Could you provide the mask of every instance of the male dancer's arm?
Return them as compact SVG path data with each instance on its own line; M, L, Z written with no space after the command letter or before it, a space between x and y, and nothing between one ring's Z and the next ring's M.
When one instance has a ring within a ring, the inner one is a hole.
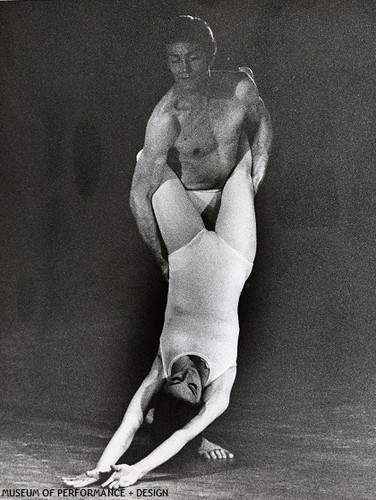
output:
M155 257L157 262L161 269L164 277L168 279L168 264L162 250L162 239L158 229L151 203L152 196L154 191L150 181L150 173L153 168L153 164L146 159L143 150L138 158L133 177L130 195L130 206L138 228L140 235Z
M244 79L238 84L237 95L244 103L246 107L246 119L257 125L257 131L252 141L251 148L253 161L252 176L255 193L257 193L259 187L264 178L269 157L273 136L271 118L269 113L263 101L259 95L257 87L253 77L252 71L248 67L243 67L238 69L249 77Z
M163 384L163 374L162 363L159 353L153 363L151 370L138 389L132 399L126 411L122 421L119 427L107 445L95 468L73 478L62 478L66 485L77 487L83 487L98 481L100 474L111 471L111 467L125 452L130 446L137 431L143 423L145 415L148 409L154 395L159 391Z
M259 117L259 127L254 140L251 146L253 161L252 176L255 192L256 194L259 187L264 178L271 148L272 138L272 128L270 115L261 98L260 97L257 105Z
M180 129L178 122L174 115L169 112L173 102L170 91L156 107L149 120L146 130L144 147L138 159L133 178L130 196L130 206L142 238L151 250L160 266L165 277L168 278L168 262L162 251L162 241L152 207L152 195L171 172L167 164L167 156L170 149L174 144Z
M231 391L236 375L236 368L232 367L208 387L204 399L204 405L197 416L192 419L187 425L175 432L165 441L142 460L133 465L120 464L111 468L115 471L112 475L102 486L107 486L111 488L116 488L130 486L134 484L146 474L176 455L186 444L197 436L204 430L217 418L226 410L229 404Z

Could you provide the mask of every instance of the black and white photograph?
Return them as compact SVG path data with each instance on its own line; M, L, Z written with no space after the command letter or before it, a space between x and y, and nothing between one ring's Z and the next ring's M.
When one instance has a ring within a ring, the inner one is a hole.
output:
M375 500L376 494L376 176L375 169L376 7L371 0L17 0L0 2L0 258L0 498L168 498L175 500Z

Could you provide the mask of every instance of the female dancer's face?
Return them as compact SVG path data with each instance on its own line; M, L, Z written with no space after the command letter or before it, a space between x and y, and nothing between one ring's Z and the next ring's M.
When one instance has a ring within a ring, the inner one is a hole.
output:
M191 403L196 404L200 402L202 394L202 385L201 378L197 369L193 366L189 366L181 369L173 374L168 380L165 388L165 392L179 399L182 399Z

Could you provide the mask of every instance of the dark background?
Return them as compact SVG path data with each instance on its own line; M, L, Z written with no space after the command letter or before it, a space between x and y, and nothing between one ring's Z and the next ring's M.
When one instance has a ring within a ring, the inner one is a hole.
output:
M215 68L251 67L274 124L274 146L267 176L257 197L258 253L254 269L240 301L241 334L239 353L239 373L229 414L257 398L300 404L340 400L372 401L375 390L375 278L376 174L374 170L375 14L373 3L359 0L313 1L122 1L62 1L4 2L0 4L1 152L1 345L1 405L19 415L37 415L72 421L116 424L133 392L148 371L158 345L167 288L152 257L139 236L127 203L136 152L142 148L145 124L152 109L172 83L157 40L165 15L187 13L202 16L211 25L220 47Z

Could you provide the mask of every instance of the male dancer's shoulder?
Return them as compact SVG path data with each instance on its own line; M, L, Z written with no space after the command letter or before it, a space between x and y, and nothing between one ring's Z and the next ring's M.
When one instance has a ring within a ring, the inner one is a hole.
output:
M246 93L258 93L252 70L247 67L242 67L236 70L213 70L212 73L211 84L213 95L214 96L230 99L237 97L241 97Z

